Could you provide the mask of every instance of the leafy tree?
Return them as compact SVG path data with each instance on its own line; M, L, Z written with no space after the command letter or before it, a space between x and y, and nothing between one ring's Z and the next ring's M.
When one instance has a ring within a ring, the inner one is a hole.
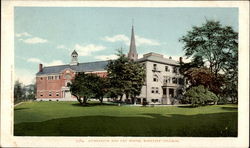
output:
M117 54L119 58L115 60L110 60L108 64L106 70L107 68L107 75L109 79L110 85L110 91L112 92L113 96L120 96L120 102L122 99L123 95L125 92L126 87L127 87L129 82L127 81L125 77L126 69L127 67L124 65L128 64L129 60L122 52L122 50L118 50L118 54Z
M93 90L95 93L95 98L98 98L99 99L101 103L103 103L103 99L106 94L108 93L109 87L109 82L107 78L100 77L96 76L98 77L95 77L96 81L92 83L96 83L95 87L93 89L95 90Z
M208 68L202 67L204 68L191 68L184 73L184 76L188 79L191 84L191 87L196 86L202 85L209 89L211 91L215 93L216 94L221 94L222 92L222 88L224 84L224 79L223 75L217 75L217 78L213 72L211 72Z
M76 97L80 104L85 105L86 105L87 99L88 99L97 95L95 90L98 85L96 82L97 82L98 78L98 76L93 74L77 73L74 80L73 79L71 84L69 84L69 85L72 96L73 94Z
M130 96L132 100L132 101L134 104L136 100L136 96L140 95L142 86L144 85L146 75L144 66L142 64L132 61L134 60L129 60L128 64L125 65L126 69L125 73L124 74L128 83L126 84L128 84L125 90L127 98Z
M24 99L25 97L25 90L22 83L17 80L16 82L15 80L14 89L14 102L17 102Z
M236 51L237 53L238 47L238 33L233 30L232 27L228 26L223 27L218 21L207 20L205 24L204 24L200 27L194 26L192 30L187 33L188 34L184 36L179 40L184 43L184 47L185 55L189 57L192 56L201 56L203 59L203 61L207 61L209 65L210 70L215 73L216 77L220 70L225 70L225 67L229 67L226 65L230 64L230 60L233 60L229 57L237 56Z
M120 96L120 102L122 99L122 97L125 93L127 98L131 97L133 101L134 99L135 101L135 97L140 94L143 83L144 85L145 77L145 71L144 67L140 64L136 62L131 60L122 53L122 50L119 50L117 54L119 58L115 60L111 60L107 66L107 70L108 76L110 83L110 90L109 90L113 96Z
M181 62L180 65L180 72L181 74L185 74L185 72L191 68L199 68L204 67L204 63L202 57L203 56L194 56L194 58L190 61L192 62L187 63Z
M218 97L212 92L210 91L202 85L198 85L200 86L191 87L184 95L184 101L186 101L192 104L192 106L194 106L205 105L209 103L214 102L215 105L218 100Z
M216 81L220 84L212 84L217 88L223 88L221 96L234 98L232 99L236 103L238 90L237 91L238 81L238 33L233 30L231 26L222 26L219 21L207 20L206 23L199 27L195 26L184 36L179 40L184 43L185 56L190 57L194 59L198 57L202 57L202 61L208 65L209 69L214 75L216 77ZM181 64L183 68L182 69L183 74L187 70L191 68L196 67L193 62L186 64ZM210 88L213 92L218 93L215 90ZM222 74L224 75L222 80ZM224 85L222 86L222 82Z

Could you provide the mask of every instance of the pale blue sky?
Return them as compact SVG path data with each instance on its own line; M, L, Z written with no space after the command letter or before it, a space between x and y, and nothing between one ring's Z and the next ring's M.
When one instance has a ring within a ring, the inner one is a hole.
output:
M70 54L75 48L79 54L79 62L86 62L104 60L108 58L113 58L117 48L123 47L126 54L129 48L129 42L131 31L132 19L134 19L134 23L136 39L137 51L140 55L150 52L155 52L176 58L183 55L182 44L178 41L180 37L184 35L194 26L200 26L207 19L211 19L219 21L224 25L228 25L233 27L235 31L238 31L238 8L116 8L72 7L15 7L15 16L14 20L15 34L15 69L16 78L27 84L31 82L38 70L38 64L50 65L67 64L70 62Z

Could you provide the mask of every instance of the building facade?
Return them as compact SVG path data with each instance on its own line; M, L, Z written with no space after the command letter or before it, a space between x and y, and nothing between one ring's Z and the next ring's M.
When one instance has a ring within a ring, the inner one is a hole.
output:
M142 88L141 93L138 97L137 102L140 103L146 101L150 103L159 104L171 104L175 98L179 98L178 97L182 90L184 85L184 81L183 77L179 72L179 61L172 60L171 58L164 58L162 54L152 53L144 54L142 58L138 59L138 54L136 48L134 33L134 27L132 26L131 40L130 44L130 48L128 53L128 57L132 60L136 61L144 65L146 69L146 79L145 84ZM44 67L41 63L39 66L39 71L36 75L37 94L36 95L37 100L66 101L75 101L76 99L71 94L67 85L74 79L75 75L79 72L94 73L101 77L106 77L107 75L105 68L109 61L101 61L85 63L78 63L78 53L74 50L71 55L71 61L68 65L63 65Z

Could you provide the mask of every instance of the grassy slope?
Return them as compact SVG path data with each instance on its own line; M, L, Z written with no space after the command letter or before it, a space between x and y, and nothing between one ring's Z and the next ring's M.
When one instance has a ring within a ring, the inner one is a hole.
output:
M25 103L15 107L14 122L15 120L14 133L16 135L23 135L68 136L200 136L205 137L210 136L214 137L219 136L237 136L237 106L233 105L208 106L195 108L179 107L169 106L171 107L141 107L119 106L106 105L98 106L91 106L85 107L79 106L77 102L33 102L29 103Z

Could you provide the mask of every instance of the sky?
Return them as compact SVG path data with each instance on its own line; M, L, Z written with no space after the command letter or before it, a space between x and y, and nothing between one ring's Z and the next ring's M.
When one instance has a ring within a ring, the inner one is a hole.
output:
M186 35L188 31L192 30L192 26L200 26L208 20L213 20L220 21L223 26L232 26L234 30L238 32L238 8L194 8L151 8L135 7L131 8L105 7L15 7L14 12L14 31L15 35L14 40L15 79L20 81L26 85L35 82L35 75L38 71L39 62L46 66L69 64L71 59L70 54L75 49L79 54L78 59L79 63L106 60L116 58L117 49L122 48L124 53L128 53L131 33L132 23L134 27L137 51L140 58L145 53L154 52L162 54L166 57L171 57L176 60L181 56L185 56L182 48L184 44L178 41L182 36Z

